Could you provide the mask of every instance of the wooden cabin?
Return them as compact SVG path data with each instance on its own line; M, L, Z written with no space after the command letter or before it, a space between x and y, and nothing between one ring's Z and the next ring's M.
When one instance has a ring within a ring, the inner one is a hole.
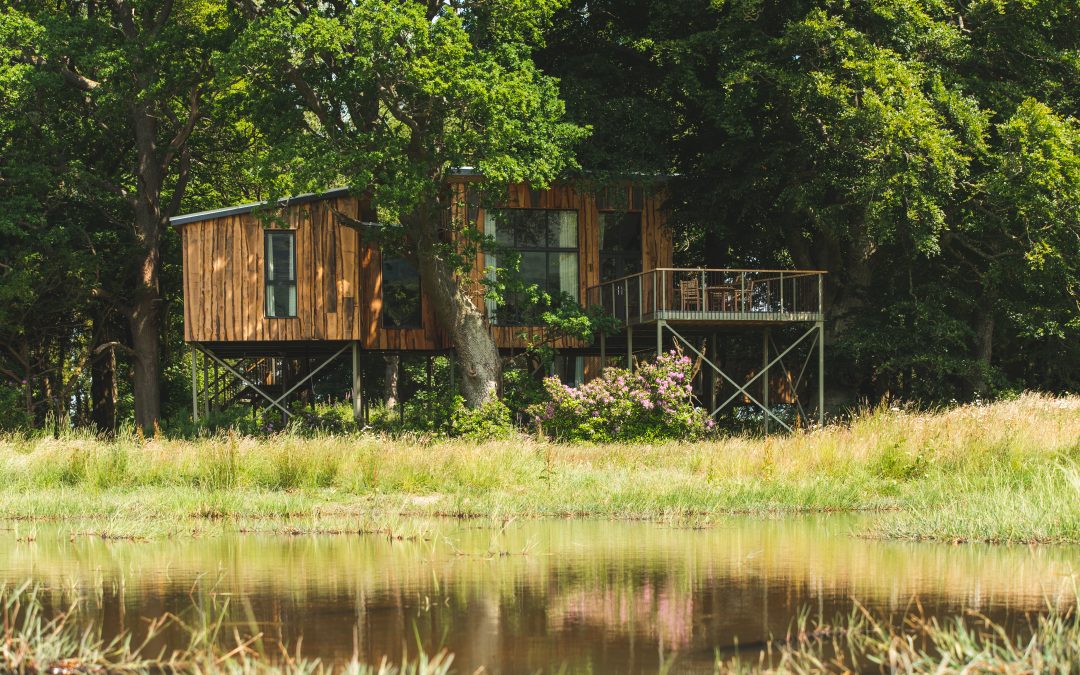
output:
M770 407L770 380L786 386L804 414L798 394L815 345L818 358L818 420L823 422L824 360L823 270L674 269L672 233L666 224L661 191L629 183L591 193L565 183L541 190L522 184L509 185L499 207L484 208L476 194L493 188L477 176L463 171L452 180L457 197L448 218L476 223L480 230L520 256L519 274L555 297L565 293L582 305L598 307L619 321L622 331L593 345L551 337L561 354L555 370L567 381L580 382L600 370L609 349L625 351L628 368L639 355L650 357L675 344L700 360L704 402L715 413L739 399L755 404L779 425L789 428ZM288 416L283 403L298 386L347 350L352 350L354 411L360 415L362 353L449 353L455 348L437 322L414 266L365 239L335 216L335 211L356 220L375 221L367 205L343 188L269 204L257 203L174 217L182 241L185 340L243 385ZM501 265L496 253L478 253L468 290L486 316L497 347L504 352L520 349L545 330L509 297L497 306L484 302L483 276ZM761 367L743 385L721 368L716 344L721 329L761 330L763 353ZM321 362L297 380L275 383L275 360ZM771 328L809 323L786 348L776 344ZM801 343L805 358L796 378L784 362ZM200 407L192 358L193 408ZM723 404L715 405L723 388L734 387Z
M330 342L357 342L363 350L394 352L439 352L453 348L438 325L412 264L386 254L333 217L334 210L360 220L364 206L344 189L284 200L279 208L253 204L174 217L182 242L185 340L211 349L256 354L297 353L295 347ZM608 280L672 264L672 237L664 222L660 195L635 185L610 189L598 197L564 184L536 191L523 184L511 185L503 208L483 209L471 201L470 190L478 178L463 175L454 182L462 197L458 202L478 227L521 255L521 275L553 293L567 292L584 304L588 289ZM541 330L483 303L480 276L498 263L497 256L479 254L475 268L475 300L490 316L492 332L500 349L521 348L523 332Z

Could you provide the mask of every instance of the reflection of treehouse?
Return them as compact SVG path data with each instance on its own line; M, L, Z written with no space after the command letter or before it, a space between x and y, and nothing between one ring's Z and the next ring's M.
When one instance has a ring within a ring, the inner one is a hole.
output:
M699 358L714 379L718 376L736 389L726 400L717 404L715 382L709 385L709 409L714 417L742 396L767 414L766 429L770 419L789 431L791 426L776 415L769 401L770 383L769 374L779 368L785 388L804 419L807 415L798 394L812 356L817 353L817 416L819 424L823 423L824 373L823 271L796 270L688 269L658 268L606 282L588 289L588 305L602 307L604 313L622 322L622 331L611 339L625 342L628 364L633 362L635 335L640 336L642 327L655 327L655 353L663 352L665 335L670 335L671 343L687 349ZM762 332L763 357L761 369L741 385L736 377L724 371L717 357L717 332L729 328L760 328ZM782 350L777 348L771 328L791 326L802 328ZM785 357L790 359L809 337L810 342L801 366L797 371L788 368ZM749 388L760 379L760 400ZM601 337L601 357L606 358L607 338Z

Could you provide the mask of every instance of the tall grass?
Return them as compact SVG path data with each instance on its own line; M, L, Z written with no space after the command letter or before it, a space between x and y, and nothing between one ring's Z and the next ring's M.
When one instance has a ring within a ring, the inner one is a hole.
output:
M1012 401L920 413L880 408L863 410L848 423L819 430L765 438L733 437L698 443L579 445L552 444L525 437L484 443L390 439L372 435L241 437L227 434L195 441L125 437L108 442L78 431L54 438L0 437L0 518L92 518L113 523L176 523L178 518L276 518L325 514L523 517L706 518L713 514L854 511L887 511L870 533L879 536L961 541L1039 542L1080 541L1080 397L1058 398L1029 394Z
M445 675L450 672L453 656L444 652L429 656L421 650L417 658L395 665L385 660L375 665L361 663L355 658L343 664L325 664L318 660L303 659L283 651L272 653L264 650L260 632L242 638L238 632L229 633L225 628L226 605L195 609L193 616L163 615L150 622L146 637L136 644L130 632L124 632L112 640L104 640L94 628L79 620L78 603L52 616L46 611L41 588L26 584L18 588L0 587L0 607L3 613L0 629L0 673L233 673L252 674L269 673L302 674L341 673L347 675ZM183 647L153 652L149 646L169 628L179 628L188 643Z
M897 624L858 608L849 616L831 623L811 623L805 613L798 618L784 638L729 659L717 658L714 670L719 673L831 673L876 672L947 675L965 673L1075 673L1080 659L1080 622L1075 605L1065 608L1053 608L1034 618L1025 637L1011 634L1003 627L982 616L954 617L943 621L912 613Z

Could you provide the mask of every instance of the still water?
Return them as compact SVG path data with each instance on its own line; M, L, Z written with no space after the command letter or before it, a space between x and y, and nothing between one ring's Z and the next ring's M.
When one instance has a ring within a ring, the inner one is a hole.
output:
M851 536L861 523L848 517L731 519L703 530L639 522L527 521L498 526L456 521L429 523L422 538L402 541L378 535L280 536L242 534L148 542L103 541L40 528L32 542L12 531L0 532L0 584L32 579L46 586L49 606L63 610L74 596L84 597L80 616L101 627L106 637L123 630L144 631L145 619L169 612L184 615L194 604L226 606L229 625L243 635L263 632L266 652L277 652L276 642L293 649L302 637L302 655L331 661L359 656L368 663L416 652L417 635L429 653L445 647L455 654L456 672L522 673L568 666L569 672L655 673L661 660L674 660L673 672L710 672L717 652L728 655L737 641L744 649L785 632L800 609L831 619L851 611L853 598L879 614L903 614L918 602L929 615L957 615L973 609L1015 626L1051 602L1074 600L1074 575L1080 568L1080 549L888 543Z

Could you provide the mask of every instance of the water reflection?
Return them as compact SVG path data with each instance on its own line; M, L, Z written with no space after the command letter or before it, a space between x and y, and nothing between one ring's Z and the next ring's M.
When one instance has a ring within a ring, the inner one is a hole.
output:
M1003 622L1023 623L1025 613L1044 609L1047 602L1071 602L1080 549L882 543L851 537L852 519L833 517L777 520L737 519L703 531L643 523L552 521L514 523L502 530L455 522L434 523L425 541L398 541L379 536L290 537L245 535L146 543L73 539L61 531L39 531L36 541L17 541L13 533L0 533L0 583L32 579L47 584L50 606L61 610L80 592L88 596L83 613L109 636L122 630L143 631L146 617L228 602L229 634L264 631L266 643L303 644L303 654L333 660L359 655L368 661L416 650L415 634L429 651L443 645L455 653L459 672L470 672L481 664L496 673L530 672L566 663L576 672L655 672L661 658L675 658L678 672L710 671L716 650L756 643L785 632L797 610L805 607L827 618L850 611L853 597L875 611L901 613L917 599L928 612L944 615L975 609ZM177 630L164 639L180 640Z

